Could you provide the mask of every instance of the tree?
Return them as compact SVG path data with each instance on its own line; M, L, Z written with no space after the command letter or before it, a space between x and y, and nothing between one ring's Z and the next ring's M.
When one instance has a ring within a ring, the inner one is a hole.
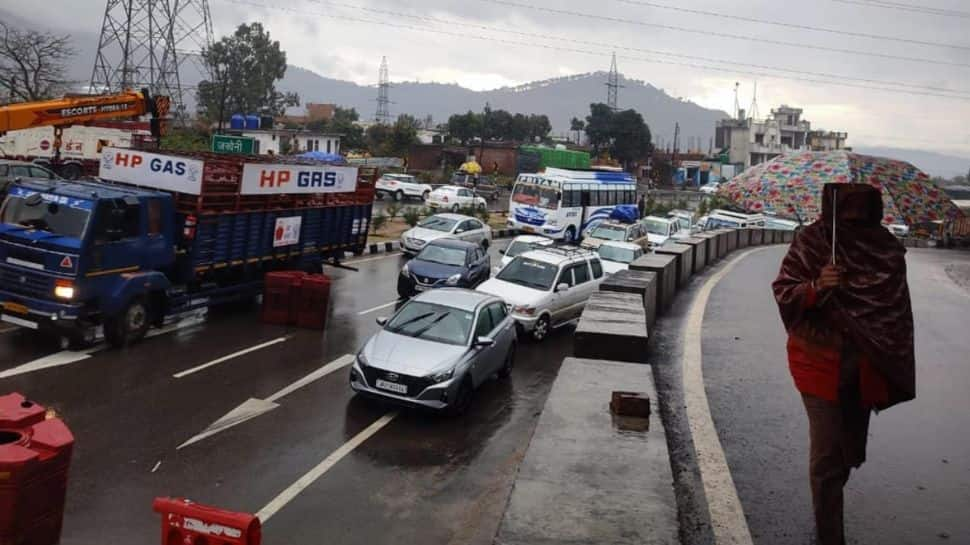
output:
M369 127L366 132L366 143L371 154L375 156L401 156L407 153L410 146L418 141L417 134L420 122L412 116L405 114L401 114L393 125L376 124Z
M284 93L276 90L276 83L284 77L287 65L286 54L281 49L278 41L272 41L268 33L259 22L240 25L231 36L226 36L202 51L203 63L208 67L211 79L199 83L197 91L199 114L211 121L223 120L234 113L261 113L274 116L282 115L287 107L299 105L299 97L294 93Z
M0 103L45 100L64 94L67 90L66 73L66 63L75 54L70 45L70 36L18 30L0 21L0 99Z
M598 155L602 149L608 147L610 143L612 128L612 119L613 111L608 105L601 103L594 103L590 105L590 115L586 117L586 124L585 131L590 145L593 149L594 155Z
M326 132L341 134L341 145L343 149L350 150L363 149L366 145L364 135L364 130L356 123L360 120L355 108L344 108L337 106L331 119L312 122L308 123L306 128L313 131Z
M447 126L449 136L457 140L463 145L467 145L470 140L481 135L481 127L482 121L481 116L469 110L466 114L456 114L449 117Z
M577 146L580 142L580 133L584 131L586 125L584 121L578 118L572 117L570 124L570 130L576 133Z
M532 140L544 140L552 130L551 124L547 115L529 115L529 138Z
M628 166L630 162L649 155L652 149L650 130L640 114L634 110L630 109L613 113L610 125L610 132L611 142L610 151L613 158L621 162L624 166Z

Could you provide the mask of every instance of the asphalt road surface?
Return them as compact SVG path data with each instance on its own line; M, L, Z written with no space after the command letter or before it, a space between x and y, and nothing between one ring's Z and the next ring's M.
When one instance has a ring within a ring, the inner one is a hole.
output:
M458 419L396 408L354 397L348 386L348 368L342 365L377 328L375 318L393 313L397 274L403 258L395 254L356 261L357 272L326 267L334 279L328 328L322 332L260 324L256 308L238 307L211 313L205 321L156 336L123 351L97 347L90 355L64 352L27 331L0 329L0 392L17 391L59 412L76 436L62 544L156 543L160 521L151 506L155 496L185 497L233 510L271 513L264 525L264 542L274 545L320 543L492 543L518 465L562 359L571 354L571 327L558 331L543 344L521 343L511 381L486 383L477 394L470 413ZM279 406L179 449L181 445L251 398L248 407L265 407L269 398ZM334 371L316 380L300 380L329 364ZM293 484L308 476L317 478L304 488ZM493 245L493 264L499 256Z
M415 207L422 208L425 206L422 200L415 198L406 198L403 202L396 203L389 197L387 198L380 198L375 200L373 212L377 214L382 212L386 213L388 205L397 204L403 208ZM495 200L487 200L488 208L491 212L507 212L509 209L509 191L503 188Z
M849 478L846 497L846 525L849 544L898 545L970 542L970 357L970 335L966 323L970 312L970 289L957 283L953 272L970 265L970 254L936 250L910 250L907 259L916 330L917 398L872 417L867 462ZM785 335L770 289L786 247L775 247L755 252L741 261L714 289L707 308L703 328L703 370L712 413L755 543L759 545L809 545L813 531L807 464L808 441L807 418L786 366Z

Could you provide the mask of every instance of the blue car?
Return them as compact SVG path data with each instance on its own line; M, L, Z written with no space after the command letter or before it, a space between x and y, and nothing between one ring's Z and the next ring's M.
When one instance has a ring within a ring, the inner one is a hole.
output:
M397 290L400 297L407 298L432 288L449 287L474 288L490 277L490 257L480 244L461 240L447 239L439 239L428 243L415 257L402 267L398 280Z

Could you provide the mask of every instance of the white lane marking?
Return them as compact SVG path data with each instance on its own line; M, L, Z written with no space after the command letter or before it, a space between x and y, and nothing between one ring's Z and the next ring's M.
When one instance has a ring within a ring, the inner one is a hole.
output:
M265 399L250 398L227 413L211 424L203 431L187 440L178 446L178 450L252 419L279 407L278 401L284 397L309 384L345 367L354 361L354 356L347 354L338 358L285 387Z
M0 372L0 379L28 373L50 368L68 365L74 363L90 358L92 354L106 348L102 345L79 351L63 351L48 355L13 368Z
M396 411L384 415L345 443L283 491L255 514L263 524L312 484L348 454L391 422L397 415Z
M379 260L402 255L402 252L392 252L394 253L389 253L379 256L374 257L351 260L342 262L345 264L350 265L362 263Z
M161 462L159 459L153 467L150 472L153 473L155 473L159 468L161 464Z
M241 356L287 341L290 337L284 336L241 350L232 353L200 365L173 374L173 378L182 378Z
M399 304L400 300L396 300L391 302L387 303L365 310L358 312L358 315L361 316L380 310Z
M18 327L17 326L7 325L0 325L0 334L4 334L7 333L12 332L18 329Z
M736 487L713 421L705 389L702 365L702 335L703 319L710 294L721 279L729 273L737 263L750 254L769 247L749 249L736 256L702 286L689 310L684 338L685 345L681 364L688 425L692 436L715 539L716 545L749 545L753 543Z

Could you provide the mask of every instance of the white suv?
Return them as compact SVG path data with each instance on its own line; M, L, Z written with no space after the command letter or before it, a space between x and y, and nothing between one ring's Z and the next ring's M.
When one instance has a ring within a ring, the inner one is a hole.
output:
M604 277L603 265L597 255L591 251L572 247L538 249L525 252L517 256L493 278L478 286L477 290L500 297L505 301L520 331L528 333L536 341L542 341L553 327L557 327L579 318L589 297L597 290Z
M403 174L385 174L375 183L375 190L378 197L391 196L397 201L401 201L408 197L426 200L432 191L431 185L419 183L414 176Z

